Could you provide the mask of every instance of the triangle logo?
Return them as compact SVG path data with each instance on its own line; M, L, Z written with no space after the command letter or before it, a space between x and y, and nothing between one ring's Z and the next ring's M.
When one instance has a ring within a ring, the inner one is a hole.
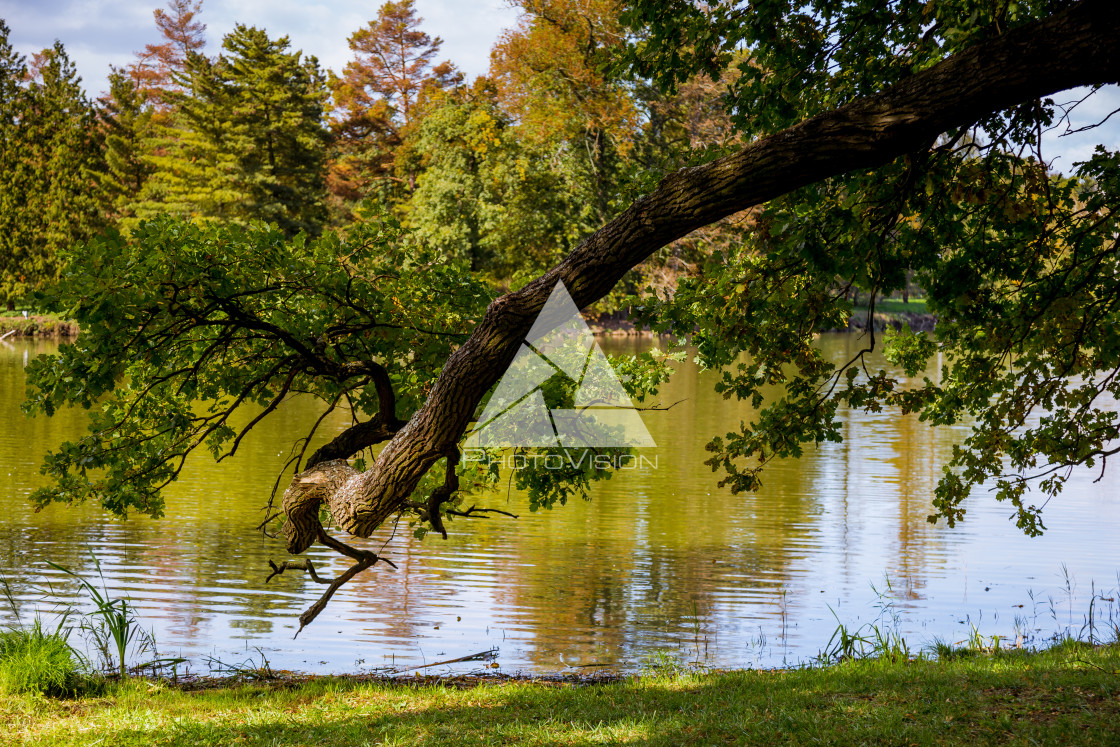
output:
M643 447L656 445L617 376L562 282L558 282L507 370L499 382L466 442L466 447ZM574 409L549 409L540 386L557 374L569 377L576 385Z

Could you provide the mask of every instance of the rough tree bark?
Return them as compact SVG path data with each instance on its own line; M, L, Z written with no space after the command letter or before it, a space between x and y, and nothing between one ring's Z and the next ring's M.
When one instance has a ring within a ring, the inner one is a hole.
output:
M495 300L468 340L449 358L424 405L403 426L390 414L394 434L369 470L360 473L336 462L323 462L294 477L283 506L289 518L288 550L296 555L321 536L316 511L323 500L340 527L363 538L406 505L423 475L442 457L454 453L482 397L504 372L558 280L563 281L580 309L605 296L625 273L660 248L698 228L801 187L848 171L878 167L902 155L929 149L940 133L970 125L986 115L1072 87L1120 82L1120 17L1113 0L1083 0L1062 12L970 48L875 95L822 114L705 165L683 169L664 178L653 193L643 197L585 241L558 265L519 291ZM350 457L335 448L330 459Z

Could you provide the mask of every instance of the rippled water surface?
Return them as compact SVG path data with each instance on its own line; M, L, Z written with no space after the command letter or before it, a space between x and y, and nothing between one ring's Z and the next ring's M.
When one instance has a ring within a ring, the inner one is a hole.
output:
M491 503L520 517L453 522L447 542L432 536L420 541L399 530L385 549L400 570L377 566L342 589L324 614L293 641L298 616L322 591L302 575L287 573L266 586L267 560L286 558L282 544L252 531L290 445L319 414L311 401L293 401L254 432L234 459L219 465L197 457L167 497L167 518L118 521L96 508L54 506L35 514L25 498L42 481L37 469L45 450L84 431L82 411L28 420L19 411L26 359L55 349L51 343L0 342L0 573L7 578L24 617L74 596L75 586L49 568L47 560L92 573L91 549L100 560L111 592L130 596L165 654L238 662L265 655L273 667L325 672L434 663L496 647L502 671L552 672L589 665L631 670L659 651L721 667L770 666L809 660L826 645L839 619L852 626L875 619L889 599L909 644L962 640L971 630L1014 637L1016 630L1080 632L1093 592L1116 590L1119 567L1120 472L1080 474L1044 514L1050 530L1041 538L1025 538L1008 519L1011 511L983 493L972 498L965 523L954 529L926 522L935 479L960 431L936 430L896 413L843 412L845 442L811 450L801 459L772 466L758 495L732 497L705 464L705 442L734 428L750 409L713 393L711 376L683 363L660 397L674 408L643 415L658 448L645 450L657 468L625 471L596 486L593 499L533 514L517 492L495 494ZM820 342L835 359L848 358L859 343L853 335L829 335ZM607 352L629 352L649 345L648 341L605 340ZM329 573L346 567L332 555L315 549L309 554ZM377 549L389 538L388 528L366 544ZM328 423L335 433L348 425L342 416ZM5 604L0 622L14 619ZM471 670L473 663L439 669Z

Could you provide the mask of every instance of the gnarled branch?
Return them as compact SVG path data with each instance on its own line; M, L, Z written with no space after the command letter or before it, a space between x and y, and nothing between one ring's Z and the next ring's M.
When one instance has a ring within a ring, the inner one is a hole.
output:
M495 300L469 338L451 355L422 408L393 436L367 473L332 466L321 478L314 474L332 461L296 476L284 499L290 525L314 500L316 525L319 501L327 499L334 519L349 533L366 538L388 518L407 506L422 477L442 457L454 451L482 399L507 368L557 282L563 282L580 309L604 297L627 271L667 244L699 228L802 187L854 170L877 168L901 156L927 150L940 133L971 126L989 114L1069 88L1120 81L1120 16L1110 0L1082 0L1061 12L973 46L882 91L811 118L781 132L750 143L737 152L697 167L682 169L664 178L653 193L641 198L582 243L557 266L518 291ZM437 513L447 483L428 499L429 520L442 532ZM315 536L297 527L298 542L289 534L289 550L302 551Z
M1120 16L1108 0L1084 0L1061 12L971 47L880 92L816 116L782 132L750 143L738 152L697 167L686 168L667 176L653 193L642 198L586 240L554 268L520 290L495 300L468 340L449 359L424 405L382 450L372 468L349 484L335 516L346 532L366 537L407 503L423 475L460 440L483 396L506 369L557 282L563 282L581 309L606 295L626 272L661 247L701 227L804 186L853 170L876 168L900 156L927 148L940 133L971 125L988 114L1068 88L1120 81Z

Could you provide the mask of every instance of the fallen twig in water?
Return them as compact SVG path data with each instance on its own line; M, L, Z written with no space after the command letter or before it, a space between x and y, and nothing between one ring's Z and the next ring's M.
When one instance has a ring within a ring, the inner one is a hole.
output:
M453 659L410 667L404 668L396 671L401 672L416 670L448 664L472 661L490 661L497 657L499 651L498 647L493 649Z

